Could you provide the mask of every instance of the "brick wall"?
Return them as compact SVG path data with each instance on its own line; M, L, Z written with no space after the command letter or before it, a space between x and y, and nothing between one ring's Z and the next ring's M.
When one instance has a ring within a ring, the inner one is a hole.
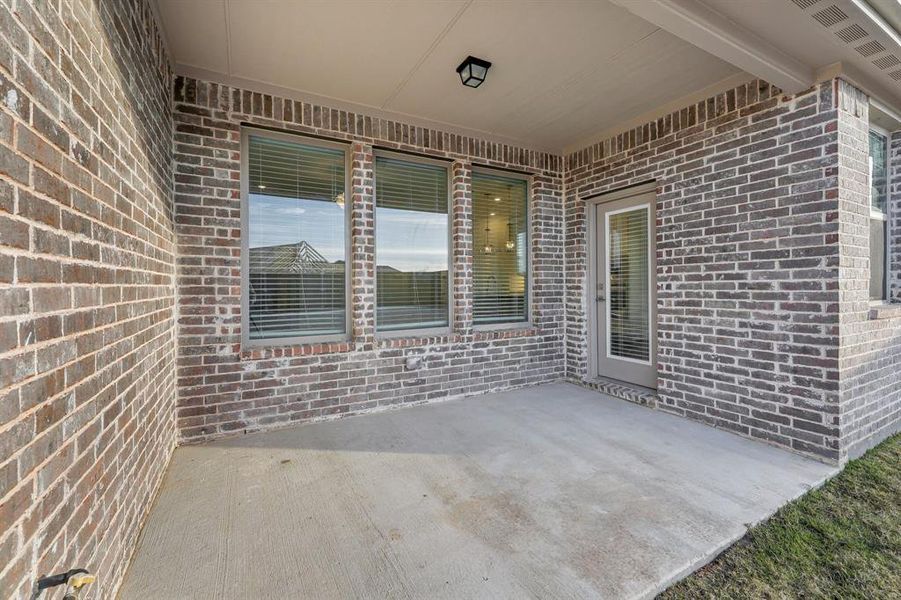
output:
M839 203L841 265L840 334L840 459L852 458L901 428L901 305L888 308L871 308L869 293L869 241L870 227L869 166L868 162L869 100L865 93L840 80L837 82L838 134ZM901 247L895 233L901 209L899 173L899 134L894 134L890 147L889 203L892 222L890 226L890 249L889 295L897 300L897 282L901 274L898 258Z
M101 576L94 597L112 597L175 442L174 235L171 206L171 126L168 60L146 2L23 1L0 0L0 598L26 597L36 576L83 565Z
M892 132L890 143L889 153L889 201L890 205L889 216L889 249L888 297L892 303L901 303L901 131Z
M652 179L657 184L658 398L641 397L641 402L744 435L835 461L839 456L838 187L835 82L828 82L789 98L763 81L753 81L565 157L567 300L567 364L569 377L584 382L588 372L585 198Z
M545 382L563 377L563 220L560 157L202 81L177 77L174 86L175 152L175 208L179 250L178 267L179 301L178 422L183 440L206 439L231 432L256 430L321 418ZM346 342L244 349L240 343L240 128L243 123L350 142L352 156L351 225L352 335ZM374 311L373 146L422 154L452 161L453 206L454 318L452 334L427 338L384 340L375 335ZM508 331L479 331L472 328L471 298L472 272L471 171L474 164L527 172L533 175L531 206L531 327ZM424 356L422 369L405 370L405 359L412 354Z

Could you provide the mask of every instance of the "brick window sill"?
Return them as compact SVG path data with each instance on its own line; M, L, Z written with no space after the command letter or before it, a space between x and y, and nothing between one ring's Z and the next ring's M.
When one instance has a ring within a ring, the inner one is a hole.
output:
M876 320L897 318L901 318L901 304L883 303L870 306L869 315L869 320Z
M530 326L523 327L476 330L473 333L473 340L478 341L515 338L535 336L539 334L537 328Z
M283 346L267 346L245 349L240 352L241 359L248 360L254 360L289 357L309 356L323 354L343 353L350 352L353 348L353 343L349 341L331 342L287 345Z
M375 340L378 348L402 348L459 343L469 341L475 342L538 336L541 332L534 326L529 327L473 331L471 336L467 341L467 336L457 333L432 336L419 336L384 338ZM277 346L265 346L243 349L240 353L241 360L259 360L264 359L346 353L356 349L353 341L341 341Z
M385 338L378 339L379 348L400 348L459 343L469 341L477 342L535 336L539 335L538 329L534 327L485 330L474 330L470 338L462 334L458 333L427 337L420 336Z

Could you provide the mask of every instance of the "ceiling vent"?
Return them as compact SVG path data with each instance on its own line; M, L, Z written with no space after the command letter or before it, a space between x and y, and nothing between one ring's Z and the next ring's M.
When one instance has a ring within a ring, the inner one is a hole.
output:
M885 47L877 41L872 40L864 44L855 48L858 53L865 57L869 57L875 54L885 51Z
M859 40L869 35L870 34L859 25L855 23L836 32L837 36L846 43L851 43Z
M813 17L825 27L831 27L844 21L849 17L844 12L835 5L832 5L814 14Z
M892 54L876 59L872 61L874 65L883 70L893 67L897 65L901 64L901 60L896 56Z
M901 84L901 52L892 52L897 46L896 40L880 28L874 26L872 19L860 6L861 0L791 0L795 5L827 31L835 44L846 45L854 49L858 55L866 59L871 65L857 64L871 73L895 84Z

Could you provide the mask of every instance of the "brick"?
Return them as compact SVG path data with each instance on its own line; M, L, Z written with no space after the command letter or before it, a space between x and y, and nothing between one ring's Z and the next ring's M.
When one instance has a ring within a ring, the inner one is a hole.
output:
M774 97L764 82L751 82L700 104L699 129L675 114L656 122L656 137L647 125L564 156L568 234L567 259L567 370L570 377L587 384L587 320L580 295L587 272L585 237L588 230L582 198L653 179L657 182L658 387L656 397L648 398L611 388L611 393L660 407L684 405L686 416L830 460L842 457L839 428L820 424L849 404L851 393L835 382L854 380L838 359L840 338L833 335L847 304L839 294L839 269L820 268L852 246L866 247L866 234L849 244L822 225L849 216L838 210L846 191L838 181L866 181L866 173L835 174L846 165L867 165L865 154L843 164L844 146L867 149L865 111L836 112L829 99L834 81L795 96ZM741 428L729 425L717 403L719 390L708 382L730 380L730 412L745 410ZM901 413L898 394L885 395L897 379L886 373L884 383L872 387L884 400L868 402ZM741 231L759 231L750 258L729 243ZM714 118L733 102L742 106L740 115L750 117L751 127ZM750 279L767 282L766 293L737 291L722 284ZM718 337L694 344L695 333L705 328L719 327ZM787 343L776 345L767 322L778 323ZM684 402L686 384L695 380L690 403ZM784 428L792 417L808 417L794 428ZM866 417L859 411L859 421L848 430L866 427ZM779 411L770 402L798 406ZM807 291L797 285L809 282L819 284ZM739 213L729 210L730 202L740 203ZM848 133L836 142L846 120ZM867 297L856 300L865 311ZM728 329L723 322L737 318Z
M14 13L0 4L0 265L0 385L0 532L0 554L6 567L0 580L0 597L21 597L39 573L69 569L77 556L91 554L90 568L101 575L94 595L111 598L126 566L122 558L129 554L177 437L174 420L176 393L174 319L175 231L171 216L171 121L169 61L149 3L106 3L88 9L73 0L20 4ZM97 528L87 510L103 505L105 527ZM96 416L116 408L116 423L105 423ZM11 52L11 47L27 53L28 63ZM72 204L73 189L79 193L77 207ZM98 53L96 41L103 39L103 52Z

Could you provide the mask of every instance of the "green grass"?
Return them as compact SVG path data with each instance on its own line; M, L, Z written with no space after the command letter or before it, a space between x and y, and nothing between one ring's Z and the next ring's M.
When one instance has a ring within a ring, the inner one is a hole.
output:
M668 589L658 598L669 599L725 598L857 598L864 599L901 598L901 433L887 440L857 460L850 462L842 472L820 488L785 506L769 520L749 530L748 534L711 563Z

